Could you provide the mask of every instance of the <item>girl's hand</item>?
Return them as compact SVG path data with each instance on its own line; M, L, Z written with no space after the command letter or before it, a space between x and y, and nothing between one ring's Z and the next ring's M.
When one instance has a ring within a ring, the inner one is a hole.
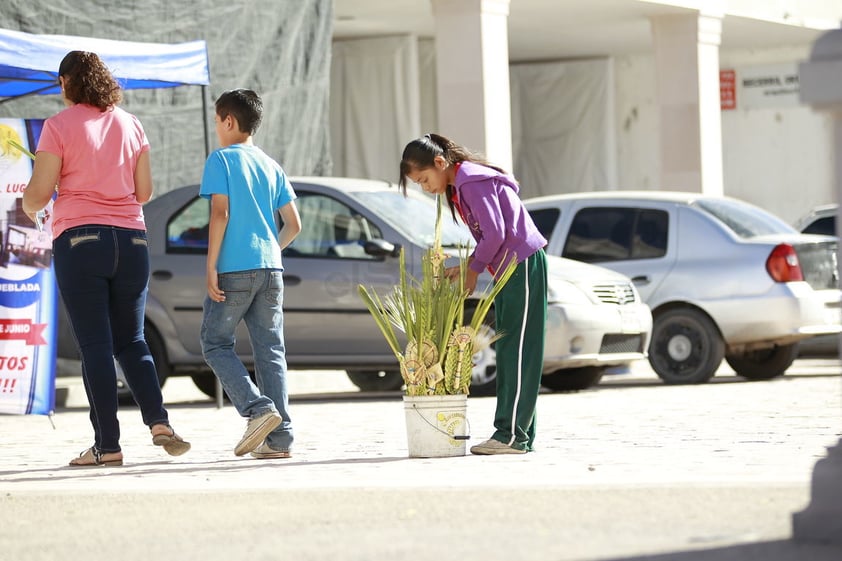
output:
M466 272L465 283L464 285L467 295L471 295L475 291L477 283L478 275L479 274L469 268Z
M458 280L460 273L460 266L449 267L445 268L444 272L444 276L451 281Z
M465 278L465 282L464 287L467 294L471 295L476 288L478 276L478 274L467 267ZM458 281L461 270L460 266L446 267L444 271L444 276L452 282Z

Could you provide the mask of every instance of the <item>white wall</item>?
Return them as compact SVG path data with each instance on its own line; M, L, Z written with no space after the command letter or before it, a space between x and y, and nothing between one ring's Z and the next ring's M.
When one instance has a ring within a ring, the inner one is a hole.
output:
M334 44L334 67L331 91L333 142L336 174L395 179L395 167L404 144L419 134L435 130L436 115L434 54L430 40L419 41L417 52L411 48L411 37L365 40ZM831 119L796 103L774 107L745 107L738 97L736 110L722 111L724 192L770 210L791 224L815 205L833 201ZM602 137L605 144L615 143L616 158L608 157L592 148L572 160L564 159L563 171L554 172L556 177L577 178L580 185L564 184L557 192L593 189L670 189L660 184L659 113L656 106L655 67L653 56L637 55L608 59L613 68L613 118L612 130ZM721 68L747 69L768 64L795 64L809 55L807 47L756 51L721 51ZM525 101L531 114L555 115L561 124L584 114L580 105L563 102L557 94L546 98L549 109L541 111L541 96L531 96ZM524 197L555 192L537 185L551 167L544 162L516 161L515 171L524 181ZM337 74L342 60L355 62L350 73L344 77L354 81L352 99L343 98L341 91L349 92ZM537 85L534 77L519 82L519 70L512 73L515 89ZM516 146L522 111L513 106ZM590 167L617 181L597 181ZM416 95L398 85L416 82ZM545 65L556 74L565 62ZM343 127L334 119L344 113ZM542 142L539 147L552 148L552 142ZM586 146L594 135L580 140ZM514 95L514 105L524 96ZM371 57L372 46L378 56ZM365 73L357 64L365 64ZM612 103L609 95L603 103ZM558 111L568 111L559 118Z
M834 201L832 159L832 123L827 115L814 112L803 104L748 108L742 107L738 96L736 110L722 112L725 187L726 194L747 200L768 209L791 224L814 206ZM797 63L809 58L809 47L753 51L722 51L721 68L744 68L775 63L791 63L797 67Z
M757 108L745 108L737 98L737 109L722 112L724 194L746 200L771 211L791 224L814 206L833 201L831 123L829 117L815 113L804 105ZM654 80L655 74L654 58L641 55L615 58L617 157L619 185L623 189L669 189L659 184L659 140ZM759 65L789 63L796 64L809 56L807 47L766 50L720 51L720 68L744 69Z
M616 132L618 189L656 190L663 188L660 184L660 151L658 117L655 81L655 65L653 56L627 56L614 58Z

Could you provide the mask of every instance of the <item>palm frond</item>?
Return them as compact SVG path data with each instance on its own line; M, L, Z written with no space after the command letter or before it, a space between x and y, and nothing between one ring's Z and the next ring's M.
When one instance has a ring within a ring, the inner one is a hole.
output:
M421 279L416 279L407 273L404 250L400 252L399 264L400 272L399 283L381 298L360 284L357 290L399 362L409 395L468 394L472 367L471 358L473 353L491 343L498 335L482 323L495 299L517 266L513 259L494 281L480 293L470 326L463 326L466 297L465 282L468 261L467 248L459 249L460 275L452 282L444 276L446 257L441 246L442 199L437 197L437 215L434 244L423 253L421 261ZM400 348L396 331L404 332L408 342L405 349Z

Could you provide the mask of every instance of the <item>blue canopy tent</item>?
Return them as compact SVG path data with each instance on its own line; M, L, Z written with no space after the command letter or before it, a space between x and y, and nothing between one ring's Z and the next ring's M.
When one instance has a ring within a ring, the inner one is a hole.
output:
M209 68L206 42L202 40L176 44L132 42L63 35L39 35L4 29L0 29L0 104L23 96L59 93L57 70L62 59L69 52L75 50L93 51L100 56L125 90L174 87L188 85L202 86L203 118L206 152L210 148L207 118L207 111L209 76Z

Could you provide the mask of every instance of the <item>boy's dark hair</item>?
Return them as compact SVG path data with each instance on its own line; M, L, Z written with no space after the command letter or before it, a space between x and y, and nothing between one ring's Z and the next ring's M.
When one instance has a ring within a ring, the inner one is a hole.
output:
M257 132L262 120L263 104L257 93L248 89L234 89L222 93L215 102L216 114L223 120L230 115L237 120L239 131L253 135Z

